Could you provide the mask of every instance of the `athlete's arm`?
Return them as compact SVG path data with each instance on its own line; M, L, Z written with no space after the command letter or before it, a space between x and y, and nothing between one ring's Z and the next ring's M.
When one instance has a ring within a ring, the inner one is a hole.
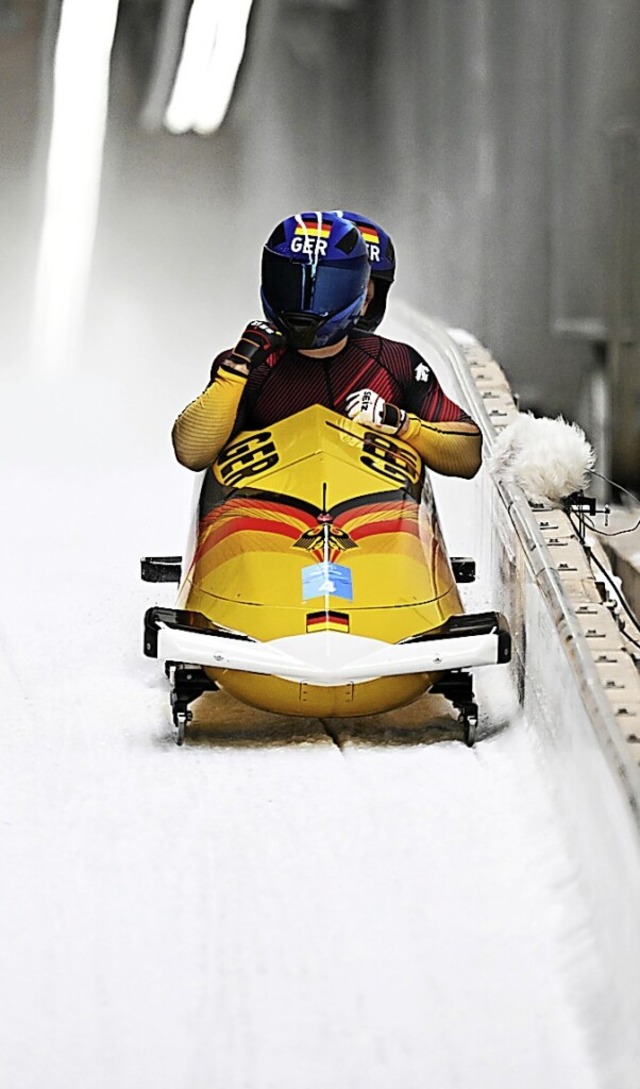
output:
M346 402L346 414L360 424L400 438L416 450L428 468L444 475L453 475L469 478L473 477L480 467L482 441L481 434L475 423L453 402L447 399L436 382L432 389L434 401L439 407L440 418L428 420L386 401L371 389L358 390L349 395Z
M400 432L398 436L417 451L428 468L441 474L472 478L477 472L481 464L482 436L477 426L472 420L426 421L408 412L404 431Z
M255 321L248 325L234 349L217 357L212 367L210 384L204 392L187 406L172 426L172 440L177 460L184 466L197 471L212 465L231 435L236 424L241 399L250 370L284 347L284 337L265 322Z
M214 363L215 377L204 392L187 406L174 423L172 431L172 441L176 457L180 464L195 471L211 466L230 437L234 427L242 394L246 385L247 377L222 364L217 367Z
M386 401L371 389L362 389L349 395L346 402L347 415L362 425L400 438L417 451L428 468L445 475L455 475L467 478L473 477L479 468L481 460L481 435L475 423L452 402L445 398L444 410L449 420L427 421Z
M414 349L409 349L411 358L413 374L406 400L407 419L398 435L416 450L429 468L443 475L453 475L470 478L476 474L481 465L482 437L480 430L468 414L446 396L433 372Z

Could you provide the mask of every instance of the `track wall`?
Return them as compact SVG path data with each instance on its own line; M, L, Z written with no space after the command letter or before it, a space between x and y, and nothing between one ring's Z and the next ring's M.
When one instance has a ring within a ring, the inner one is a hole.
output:
M593 652L594 624L606 625L611 619L585 556L563 512L533 510L520 489L499 486L484 467L475 479L440 488L439 509L447 538L446 502L452 491L468 507L468 539L449 541L451 552L469 551L476 556L479 579L486 587L485 608L497 608L508 617L513 637L512 682L526 729L533 735L533 749L572 853L590 927L597 943L594 953L609 984L598 1012L602 1043L608 1050L632 1038L640 1004L640 780L637 764L636 726L640 685L633 662L617 650ZM483 429L486 453L490 453L497 431L518 413L503 374L485 349L467 334L440 326L400 303L394 309L388 335L411 342L432 365L448 393L467 406ZM604 641L616 639L605 626Z

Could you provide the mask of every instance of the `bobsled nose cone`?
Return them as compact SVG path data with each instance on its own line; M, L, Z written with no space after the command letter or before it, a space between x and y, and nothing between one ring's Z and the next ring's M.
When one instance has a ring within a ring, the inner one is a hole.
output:
M327 631L316 633L312 637L314 641L313 650L316 664L323 669L329 669L339 663L344 663L345 659L351 655L348 655L350 637L346 634Z
M339 632L323 631L299 636L287 637L274 641L269 645L285 653L289 660L295 660L299 667L304 666L308 681L322 684L343 683L348 680L350 668L386 645L376 640Z

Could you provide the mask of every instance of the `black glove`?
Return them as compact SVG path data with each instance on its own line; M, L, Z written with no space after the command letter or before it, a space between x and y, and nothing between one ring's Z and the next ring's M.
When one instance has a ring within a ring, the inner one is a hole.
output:
M261 363L275 350L285 345L285 339L282 334L265 322L261 321L252 321L247 326L237 344L225 360L223 365L241 374L247 374L255 367Z

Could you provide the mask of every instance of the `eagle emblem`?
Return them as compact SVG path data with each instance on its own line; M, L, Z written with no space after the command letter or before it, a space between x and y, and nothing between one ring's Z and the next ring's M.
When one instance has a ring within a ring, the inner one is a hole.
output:
M323 525L306 530L292 546L310 551L322 548L325 538L325 530ZM328 539L329 547L334 550L343 551L358 547L347 532L338 527L332 525L329 530Z

